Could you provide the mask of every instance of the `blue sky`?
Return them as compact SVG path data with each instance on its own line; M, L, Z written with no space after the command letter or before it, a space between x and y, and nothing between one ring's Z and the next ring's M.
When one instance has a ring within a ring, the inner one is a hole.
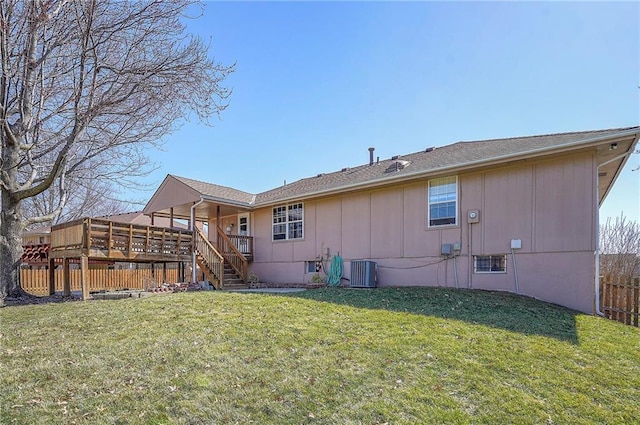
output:
M258 193L306 177L368 162L368 147L373 146L381 159L465 140L475 140L639 125L640 117L640 6L636 3L561 3L309 2L208 2L202 18L188 21L188 31L211 41L211 56L226 64L237 62L237 70L227 81L233 92L229 108L209 126L192 121L165 139L164 152L149 152L160 168L145 180L155 187L169 173ZM624 213L629 219L640 220L640 171L630 172L640 161L635 154L600 212L603 218ZM138 195L148 200L152 192Z

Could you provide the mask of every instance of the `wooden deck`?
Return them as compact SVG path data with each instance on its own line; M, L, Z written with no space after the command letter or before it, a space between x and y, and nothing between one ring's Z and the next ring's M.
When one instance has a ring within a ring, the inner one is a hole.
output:
M118 223L102 219L87 218L54 226L51 230L51 244L49 252L49 259L86 257L92 259L133 262L178 262L191 260L192 234L189 230L170 229L159 227Z
M70 262L80 262L80 278L83 299L88 299L90 287L88 280L89 261L149 263L183 263L192 261L192 253L196 252L196 261L211 283L218 289L223 289L225 263L229 265L246 284L248 273L248 264L253 258L253 238L249 236L229 236L224 234L221 229L217 229L217 246L215 247L197 230L195 239L193 233L187 230L119 223L103 219L85 218L52 227L48 259L49 265L49 294L55 293L55 263L63 263L64 294L69 296L71 288L71 277Z

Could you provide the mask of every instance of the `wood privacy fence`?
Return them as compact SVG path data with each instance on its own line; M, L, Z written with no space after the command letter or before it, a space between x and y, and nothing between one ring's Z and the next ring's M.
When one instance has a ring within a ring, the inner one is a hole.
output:
M640 307L640 278L628 278L608 275L601 277L600 282L601 287L600 296L600 301L601 309L606 317L633 326L639 327Z
M133 289L145 290L156 287L161 283L178 283L178 268L166 268L166 282L164 278L164 272L161 268L154 271L150 269L87 269L87 278L89 285L89 291ZM21 285L25 291L33 295L47 295L49 288L49 270L43 269L34 270L22 269L20 273ZM70 270L71 291L81 291L81 270ZM63 269L55 269L55 292L63 291Z

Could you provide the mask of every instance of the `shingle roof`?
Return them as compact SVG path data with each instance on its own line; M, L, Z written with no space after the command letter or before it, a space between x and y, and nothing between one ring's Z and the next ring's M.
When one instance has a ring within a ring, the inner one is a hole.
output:
M462 141L453 144L401 156L397 159L410 162L403 168L402 162L396 167L397 160L387 159L373 165L366 164L299 180L255 195L232 188L176 176L172 176L203 195L248 205L266 205L276 202L309 196L313 194L324 193L371 184L384 184L410 177L435 174L442 170L512 159L524 155L552 151L586 143L594 139L614 137L619 134L631 131L640 131L640 127L625 127L612 129L551 134L476 141Z
M387 159L373 166L368 164L344 170L307 178L258 194L255 204L264 204L311 194L361 184L398 180L409 175L435 173L442 169L446 169L523 155L535 151L551 150L599 138L612 136L628 130L639 130L640 126L614 129L542 135L489 140L460 142L437 148L431 151L423 151L401 156L399 159L410 162L406 167L395 171L395 160Z
M252 203L254 196L255 195L232 188L186 178L172 175L172 177L197 191L202 195L246 204L248 205Z

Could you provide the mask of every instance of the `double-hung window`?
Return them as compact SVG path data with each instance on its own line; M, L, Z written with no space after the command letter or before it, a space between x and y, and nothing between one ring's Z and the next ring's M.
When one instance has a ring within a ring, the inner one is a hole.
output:
M428 184L428 219L429 227L448 225L453 225L457 224L457 199L458 185L456 176L431 179Z
M278 240L303 239L303 203L296 203L274 207L272 217L273 241Z

